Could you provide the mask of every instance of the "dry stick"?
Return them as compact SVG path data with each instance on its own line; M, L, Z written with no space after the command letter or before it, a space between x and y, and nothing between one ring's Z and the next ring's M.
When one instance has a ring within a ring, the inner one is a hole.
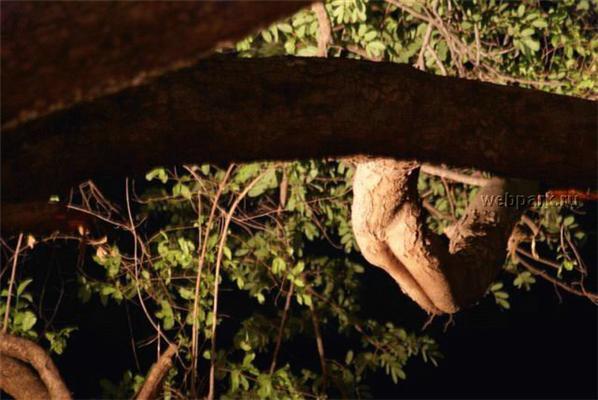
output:
M422 201L422 205L425 209L436 217L436 218L441 220L446 219L451 220L450 215L448 215L444 214L434 207L428 200L424 199Z
M162 354L156 362L151 368L147 377L137 396L137 400L150 400L155 398L157 390L158 390L163 379L166 374L172 366L172 358L178 349L176 345L170 344L166 351Z
M445 189L450 209L452 220L455 221L456 219L456 215L455 200L449 185L444 177L440 177L440 178Z
M539 257L524 249L520 246L516 247L516 252L535 260L541 263L556 269L557 270L558 270L562 267L560 265L556 263L546 259Z
M316 339L317 348L321 366L322 374L322 387L325 391L327 384L327 371L325 355L324 346L323 340L321 334L319 327L319 323L314 306L310 307L310 312L312 319L313 326Z
M477 22L474 25L474 29L476 44L476 52L475 65L479 67L480 61L480 53L481 51L480 36Z
M476 186L484 186L488 183L488 179L484 178L480 178L461 173L444 168L435 166L428 164L423 164L420 169L424 173L444 178L457 182L469 185Z
M583 260L576 247L570 237L569 233L567 231L564 236L567 242L571 248L576 258L578 265L578 271L580 271L582 275L587 275L587 269Z
M18 261L18 257L20 250L21 245L23 236L23 233L19 233L17 244L13 257L13 259L11 275L9 283L8 293L6 303L6 308L4 317L2 333L6 333L8 326L8 322L10 307L10 303L12 291L15 279L16 268Z
M583 287L581 291L574 288L565 284L557 279L554 278L543 271L533 266L521 258L519 256L519 262L531 272L542 277L544 279L550 282L568 292L579 296L588 298L591 302L598 303L598 294L587 292Z
M324 4L320 2L312 4L311 8L315 15L317 19L319 28L318 33L317 41L318 49L318 57L326 57L327 55L328 45L331 41L332 38L330 22Z
M423 40L422 46L419 53L417 62L416 63L416 68L423 71L425 66L424 61L424 56L425 52L428 47L428 45L431 35L433 28L432 24L428 23L426 31Z
M435 50L429 45L428 44L427 48L430 52L437 66L441 72L442 76L446 76L448 75L447 71Z
M128 177L125 181L126 186L125 190L126 198L126 203L129 221L129 226L124 225L125 228L130 231L133 236L134 242L134 267L135 287L140 304L148 320L157 333L159 338L160 336L170 345L172 344L166 336L162 333L158 324L156 324L147 309L139 288L139 280L138 257L137 249L138 245L138 239L135 226L133 219L130 205L129 186Z
M431 52L435 54L429 43L433 29L433 25L428 22L427 27L422 44L418 57L417 63L415 67L423 71L425 69L424 58L425 52L428 47L431 51ZM437 4L436 0L431 6L435 8Z
M540 228L531 218L524 214L523 216L522 214L521 220L524 224L528 226L528 227L532 232L534 236L534 237L538 235L539 234L541 230Z
M196 277L194 296L193 314L192 337L191 349L192 357L192 383L194 389L195 387L196 374L198 354L198 325L197 316L199 304L199 295L202 271L207 250L208 236L211 230L212 224L219 199L229 177L234 167L233 163L227 170L224 177L220 183L212 205L205 231L204 236L203 244L201 248L201 253L198 262L198 271ZM200 179L197 175L189 169L196 179Z
M291 280L290 286L286 297L285 304L278 332L277 339L269 371L272 375L276 366L277 359L281 346L283 333L287 318L292 296L294 291L294 282Z
M215 269L213 301L213 308L212 312L213 316L211 331L211 360L209 380L209 385L208 400L213 400L214 396L215 368L216 354L216 328L217 316L219 280L223 251L226 241L228 228L230 224L233 215L236 209L242 200L253 187L265 175L265 171L251 181L239 195L232 205L226 216L222 231L221 238L218 249Z

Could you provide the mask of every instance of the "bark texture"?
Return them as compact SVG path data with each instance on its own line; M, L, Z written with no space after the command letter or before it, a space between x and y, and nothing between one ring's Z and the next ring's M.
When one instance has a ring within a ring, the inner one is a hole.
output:
M0 354L0 389L17 400L48 399L49 395L45 386L35 371L19 360Z
M47 113L127 87L137 85L152 77L194 62L203 54L212 49L220 42L236 40L307 5L307 1L259 2L236 1L224 2L207 1L193 2L154 1L148 2L99 1L81 2L54 2L20 1L16 2L2 2L1 16L2 104L2 126L6 127Z
M570 186L592 186L596 185L597 147L596 102L517 88L429 75L404 65L337 59L308 59L288 58L244 59L216 57L136 86L4 130L2 134L2 184L4 200L47 199L50 194L63 191L86 178L102 176L121 176L145 172L153 166L200 162L246 161L264 159L290 159L365 154L423 161L488 170L503 176L514 176Z
M22 363L29 364L38 374L46 389L50 399L55 400L70 400L71 396L62 379L58 370L49 355L39 346L31 341L4 333L0 333L0 354L3 361L8 358L18 361L19 363L9 361L9 368L17 365L25 367ZM12 381L5 386L0 386L0 389L7 391L11 390L15 393L24 393L29 389L23 386L33 377L29 375L21 382L16 382ZM40 397L24 397L27 399ZM2 370L4 371L5 367L3 362ZM17 384L20 389L14 389ZM2 385L4 377L0 382ZM35 388L31 386L31 391ZM8 370L10 374L12 370Z
M433 314L452 313L476 301L483 295L503 264L510 234L525 209L524 205L505 206L499 200L513 200L516 195L528 198L537 192L537 185L528 181L495 179L482 187L462 218L445 232L446 236L439 236L428 230L425 223L425 216L417 191L419 165L414 162L406 162L387 159L379 159L359 163L354 176L352 219L354 233L362 254L371 263L386 270L399 284L402 290L428 312Z
M151 368L144 383L139 392L136 398L138 400L151 400L155 398L161 386L161 384L165 376L172 366L172 357L176 354L178 347L172 343Z

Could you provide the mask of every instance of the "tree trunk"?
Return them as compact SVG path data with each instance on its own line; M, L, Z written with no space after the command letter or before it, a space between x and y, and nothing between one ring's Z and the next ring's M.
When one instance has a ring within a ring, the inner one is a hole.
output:
M246 35L308 5L307 1L265 2L230 1L224 2L205 1L199 2L121 2L45 2L33 1L3 2L1 14L2 49L2 126L6 127L70 106L74 103L87 100L131 86L137 85L156 75L194 63L203 54L213 49L218 43L242 39Z
M535 198L537 184L533 182L494 178L481 188L459 221L445 230L445 236L436 235L426 227L425 216L417 190L419 167L418 163L383 159L364 161L358 165L354 177L353 189L352 224L356 240L364 257L372 264L385 269L397 282L403 291L428 312L434 314L453 313L481 298L503 265L509 237L522 214Z
M486 170L502 175L584 187L596 185L597 147L596 102L524 89L429 75L404 65L337 59L311 59L289 58L248 59L217 57L179 71L168 73L150 82L68 108L5 130L2 135L2 180L4 201L46 200L50 194L63 191L86 178L102 176L123 176L146 171L153 166L200 162L219 162L342 156L360 154L418 160Z

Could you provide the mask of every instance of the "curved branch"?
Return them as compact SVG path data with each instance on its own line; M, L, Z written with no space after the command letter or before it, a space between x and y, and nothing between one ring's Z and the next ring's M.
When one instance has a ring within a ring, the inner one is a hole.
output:
M305 58L277 58L243 59L222 56L203 61L192 67L169 73L148 83L69 108L2 132L1 165L3 200L45 199L91 177L124 175L145 172L154 166L190 163L333 157L359 154L406 159L484 170L503 175L583 187L595 185L598 154L596 104L590 101L518 88L430 75L404 65L339 59Z
M17 400L44 399L49 398L49 394L45 386L36 373L24 363L16 359L0 354L0 389L12 396Z
M444 237L436 235L428 230L417 190L419 164L385 159L379 159L360 163L355 171L352 217L353 227L357 242L364 256L369 262L386 270L399 284L403 291L427 311L434 314L452 313L476 301L483 295L503 264L509 236L524 210L531 203L536 187L534 183L513 180L493 179L483 186L460 220L446 230Z
M0 354L20 361L31 365L36 371L46 387L51 399L62 399L66 400L71 399L70 393L61 377L59 372L51 358L42 348L32 341L0 332Z
M166 374L172 366L172 358L175 354L178 348L175 344L170 344L167 349L159 358L151 368L146 379L139 392L136 398L138 400L150 400L155 398L158 390Z

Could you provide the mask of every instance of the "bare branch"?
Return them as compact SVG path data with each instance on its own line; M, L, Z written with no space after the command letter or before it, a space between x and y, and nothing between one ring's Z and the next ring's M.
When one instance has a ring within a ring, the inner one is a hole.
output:
M16 267L18 263L19 254L23 237L23 233L19 233L18 239L15 251L13 255L13 260L10 278L9 283L8 292L6 302L6 306L3 323L2 333L6 333L8 328L8 322L10 310L10 303L12 292L13 287L15 279Z
M318 57L327 57L328 44L331 43L332 38L332 34L331 25L327 14L326 9L324 4L320 2L312 4L311 10L315 13L318 22L318 26L319 26L317 39L318 45Z

